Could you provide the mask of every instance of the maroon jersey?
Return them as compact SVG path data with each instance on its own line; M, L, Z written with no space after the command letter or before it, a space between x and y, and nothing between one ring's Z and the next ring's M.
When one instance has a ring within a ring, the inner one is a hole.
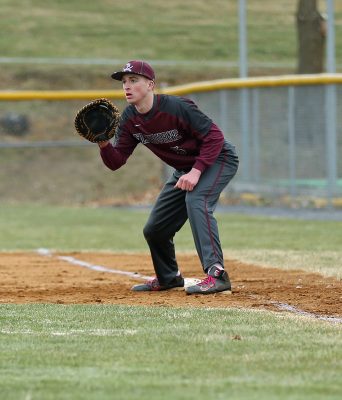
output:
M125 164L137 145L141 143L147 147L162 160L175 169L187 171L194 167L202 172L216 160L222 149L225 141L222 131L213 123L211 119L199 110L195 103L186 98L161 94L155 95L152 109L147 114L140 114L133 105L127 106L122 115L120 124L115 136L114 145L110 144L101 149L101 157L108 168L115 170Z

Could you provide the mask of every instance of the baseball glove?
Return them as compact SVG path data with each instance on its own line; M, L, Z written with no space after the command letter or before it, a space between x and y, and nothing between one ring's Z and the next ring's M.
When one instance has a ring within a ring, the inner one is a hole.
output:
M114 135L120 120L120 114L118 108L108 100L104 98L100 98L92 101L81 109L77 114L75 118L75 127L80 136L81 136L93 143L97 143L110 140Z

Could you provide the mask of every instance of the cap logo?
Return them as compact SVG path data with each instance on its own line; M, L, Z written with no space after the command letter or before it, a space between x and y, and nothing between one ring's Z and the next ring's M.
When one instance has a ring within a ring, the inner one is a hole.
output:
M124 72L132 72L133 67L134 66L129 63L127 63L124 68L123 71Z

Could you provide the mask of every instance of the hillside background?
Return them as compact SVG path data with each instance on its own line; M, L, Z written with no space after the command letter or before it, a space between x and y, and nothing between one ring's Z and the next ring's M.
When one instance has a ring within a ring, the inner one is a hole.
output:
M238 2L225 0L194 0L187 2L176 0L169 2L157 0L129 0L125 2L113 0L90 1L86 0L2 0L0 4L1 23L0 48L0 90L119 89L121 85L108 77L130 59L140 58L148 60L154 65L157 75L157 85L171 85L218 78L238 77ZM83 203L125 203L131 201L151 201L160 188L163 165L142 147L129 161L129 166L115 173L104 169L96 147L74 148L5 148L0 149L0 171L1 187L0 201L11 202ZM296 0L247 0L249 76L296 74L297 56ZM73 116L85 102L0 102L0 119L12 112L29 116L31 123L30 133L23 137L15 137L0 129L0 142L8 144L34 141L55 140L74 137ZM338 71L342 71L342 0L336 0L335 4L336 40L336 60ZM318 1L320 12L325 13L325 1Z
M238 49L238 1L216 0L194 0L187 2L176 0L169 2L158 0L130 0L125 2L108 0L57 0L2 0L0 6L1 18L0 57L69 58L107 60L128 60L138 58L168 62L189 62L189 64L173 67L157 64L158 81L170 84L206 79L233 77L237 75ZM259 75L285 73L295 73L297 64L297 32L295 15L298 0L247 0L248 48L250 75ZM63 89L73 87L80 89L113 87L107 75L119 65L98 66L90 65L77 66L34 64L10 64L1 68L0 88ZM342 0L335 0L336 17L336 54L338 69L342 67ZM325 14L326 0L318 1L320 13ZM209 64L217 62L218 66Z

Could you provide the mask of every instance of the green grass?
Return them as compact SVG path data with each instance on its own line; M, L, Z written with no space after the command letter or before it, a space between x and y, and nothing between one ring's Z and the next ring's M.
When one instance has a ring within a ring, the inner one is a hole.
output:
M237 19L237 3L221 0L214 0L209 3L203 0L197 0L186 3L180 0L174 0L168 3L158 0L119 2L111 2L104 0L95 2L78 0L51 2L36 0L32 2L13 0L2 1L1 14L8 16L3 22L5 34L0 41L1 54L9 56L35 56L66 57L132 58L141 57L152 59L187 60L238 60ZM253 42L251 56L260 60L264 55L260 50L265 43L271 43L267 38L274 40L286 35L287 41L281 41L278 46L271 45L274 52L272 59L292 57L295 44L294 15L297 4L290 0L282 0L283 12L289 17L284 19L278 8L270 7L271 0L264 0L262 10L254 8L256 4L252 4L249 17ZM255 36L255 32L259 32L263 38ZM282 21L282 29L276 28Z
M148 308L120 306L85 306L35 305L25 306L1 305L0 347L1 351L0 382L2 398L7 399L133 399L263 399L339 399L341 394L342 352L340 326L264 312L240 310Z
M48 399L126 399L233 399L339 399L342 389L340 378L342 371L342 333L340 325L284 314L238 309L204 309L161 307L152 308L102 305L24 305L2 304L0 308L0 377L1 397L7 400ZM25 205L10 206L2 204L0 211L0 236L1 250L32 250L43 247L61 250L134 251L147 251L141 229L148 216L148 211L105 208L76 207L72 208ZM328 254L336 254L334 275L338 275L341 256L339 242L342 227L340 222L301 221L225 214L221 213L217 215L221 228L221 237L227 256L250 257L252 261L261 257L261 252L278 260L307 255L303 268L310 266L310 252L314 248L318 259ZM188 225L177 236L176 244L179 251L194 250ZM327 265L323 272L332 272Z
M124 250L139 251L147 249L142 233L143 226L148 216L148 211L140 210L128 210L124 208L57 207L25 205L11 206L2 205L0 213L0 241L2 250L30 250L40 247L47 247L62 250L109 250L120 251ZM222 244L224 248L239 249L259 249L298 250L335 251L340 250L340 240L342 236L342 223L332 221L307 221L273 218L248 216L218 213L217 218L219 222ZM190 250L194 248L188 224L175 236L180 250Z
M47 2L40 0L29 1L3 0L0 7L2 18L2 29L7 35L0 35L0 52L2 56L17 57L65 57L125 59L145 58L151 60L229 61L237 63L239 58L238 39L238 2L222 0L195 0L188 2L177 0L166 2L159 0L112 2L107 0L91 1L80 0ZM248 54L250 62L271 62L290 64L294 72L297 62L297 33L296 22L297 0L249 0L247 4ZM342 25L341 21L342 7L341 2L335 2L336 41L337 63L340 64L342 59ZM322 13L326 11L326 2L322 0L317 2Z

